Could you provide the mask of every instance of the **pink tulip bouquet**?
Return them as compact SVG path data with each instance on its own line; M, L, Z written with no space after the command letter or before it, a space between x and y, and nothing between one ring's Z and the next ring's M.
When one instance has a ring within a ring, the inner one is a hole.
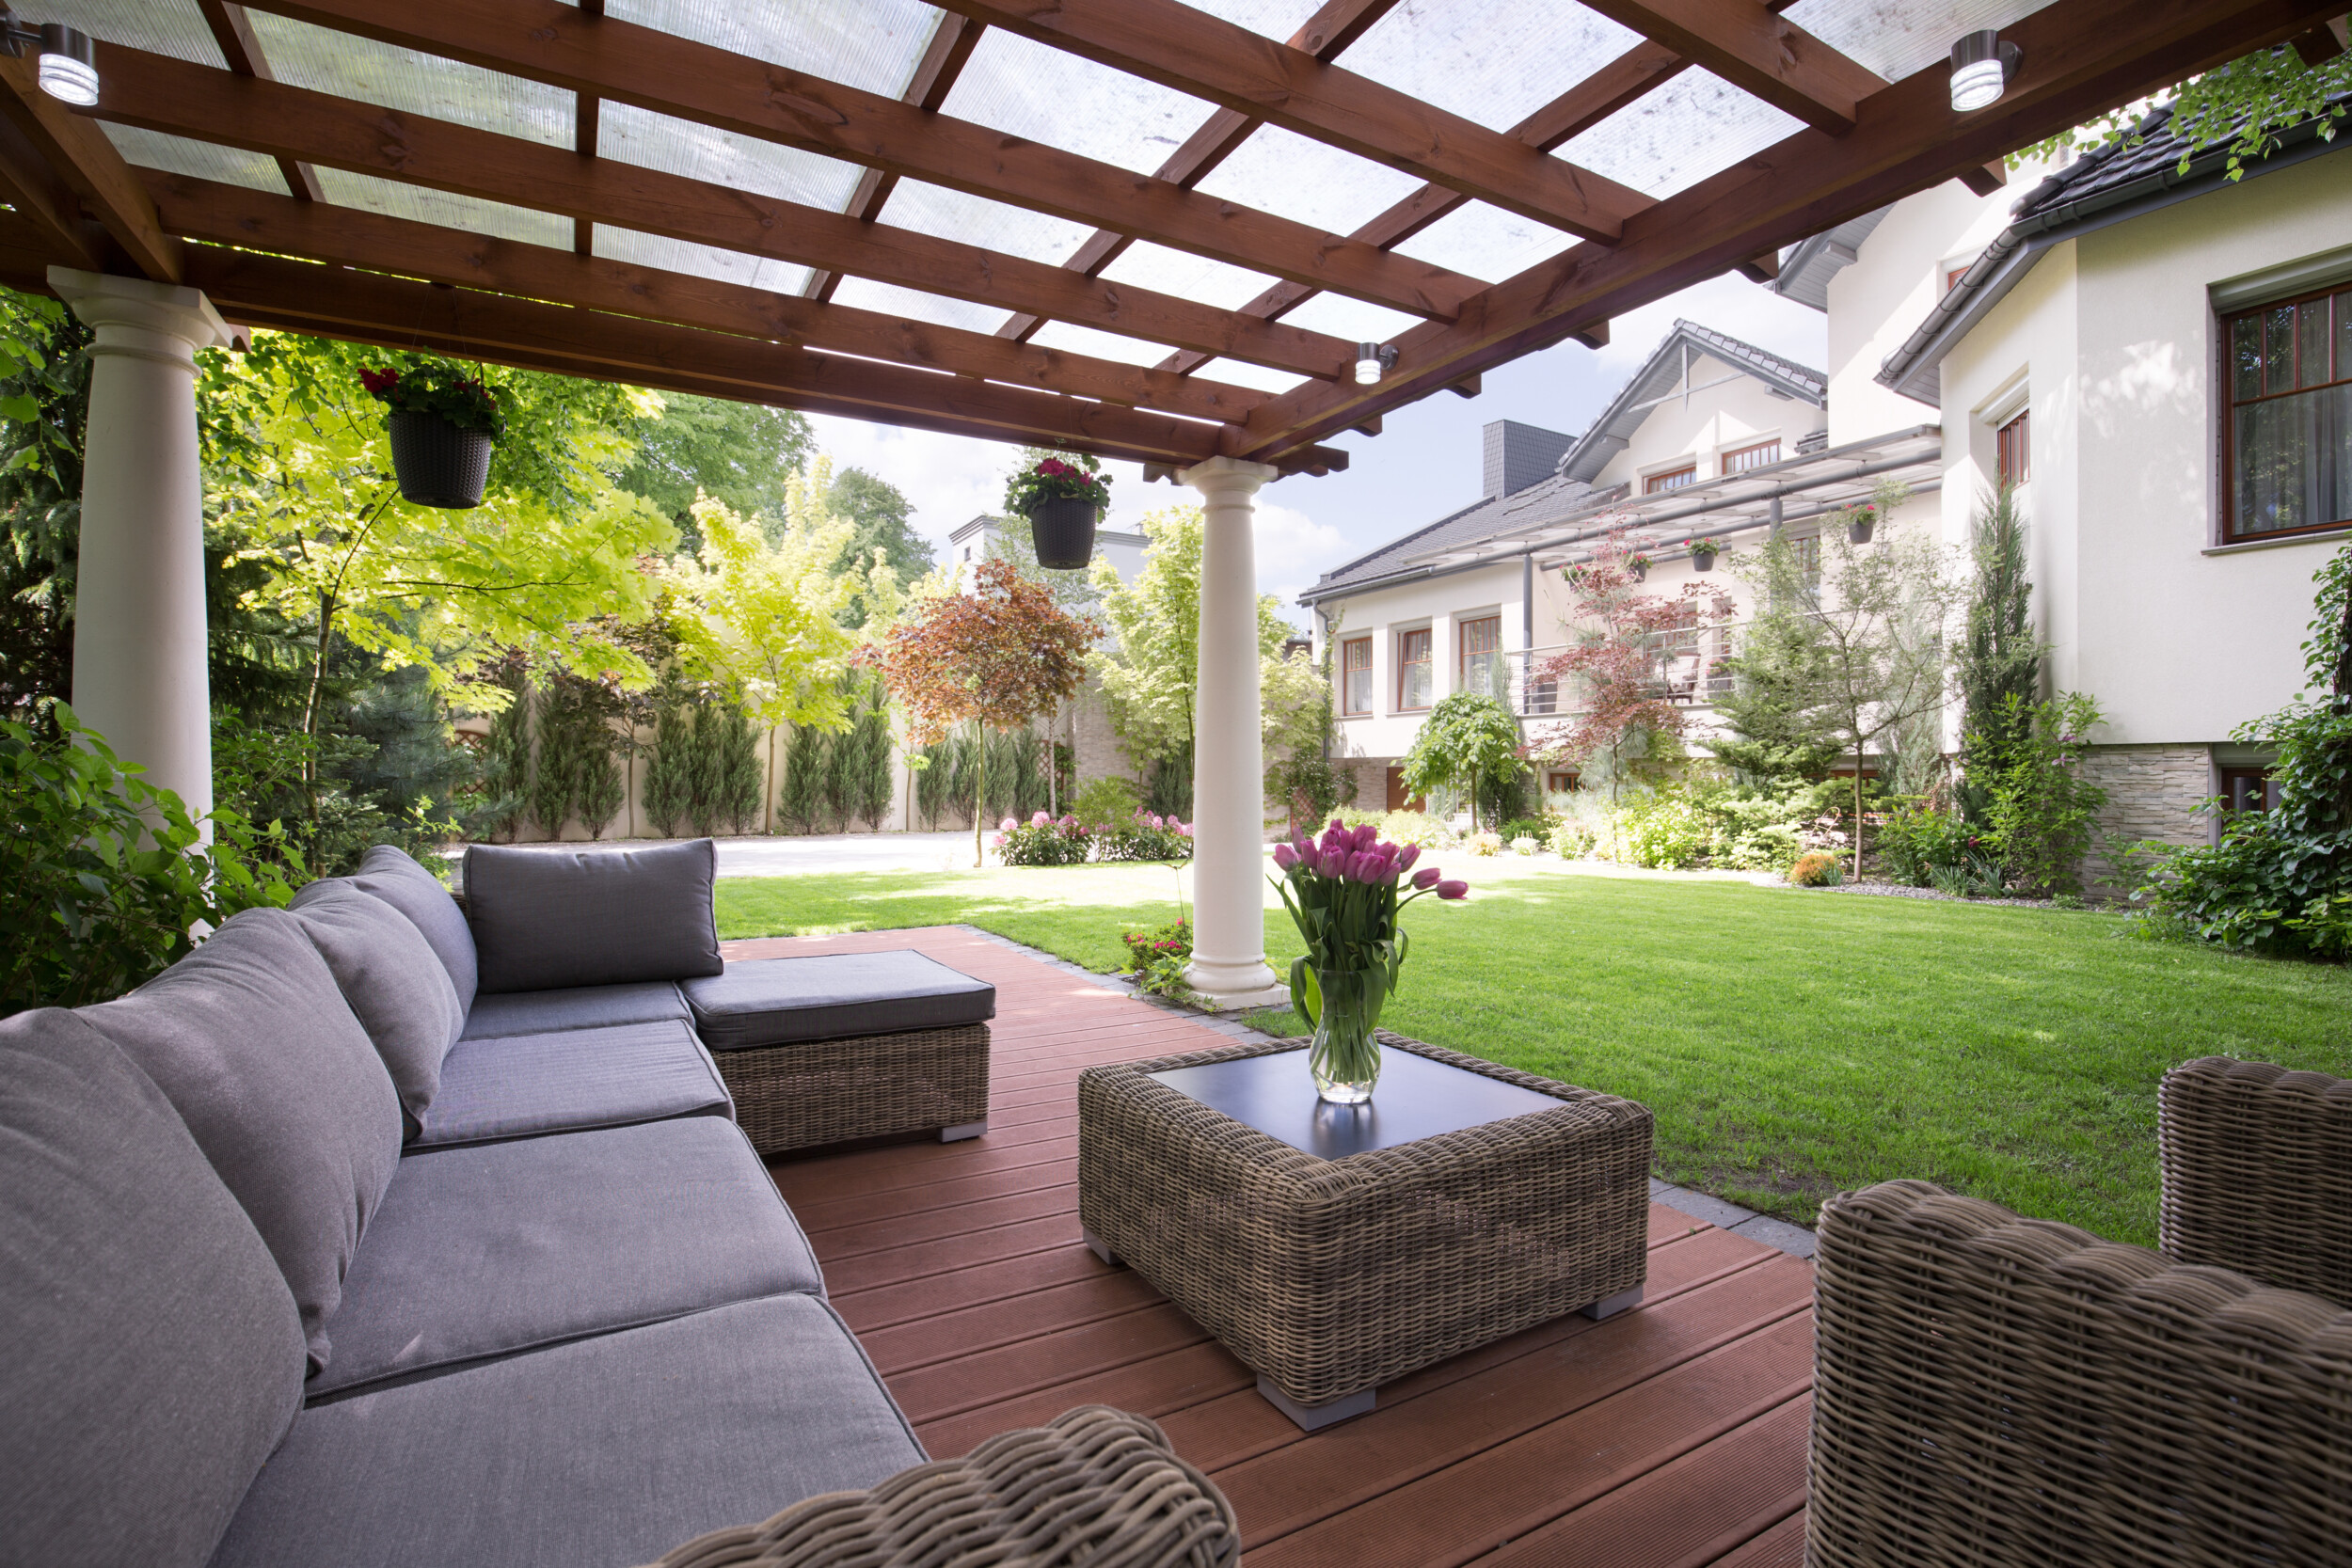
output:
M1290 986L1294 1006L1317 1031L1309 1060L1322 1098L1342 1104L1367 1101L1378 1073L1379 1053L1373 1033L1385 1000L1397 987L1409 942L1397 918L1403 906L1429 893L1445 901L1460 901L1469 892L1467 881L1444 879L1436 866L1414 870L1420 847L1382 842L1372 825L1350 830L1335 818L1317 841L1299 836L1275 849L1279 891L1308 949L1291 967Z

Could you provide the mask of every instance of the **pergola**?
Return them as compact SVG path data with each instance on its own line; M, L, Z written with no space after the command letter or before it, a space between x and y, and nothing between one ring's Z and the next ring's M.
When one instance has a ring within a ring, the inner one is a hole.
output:
M1136 460L1207 499L1198 761L1197 985L1229 999L1263 989L1251 493L1276 475L1345 467L1330 438L1442 388L1474 396L1484 370L1569 339L1605 342L1611 317L1730 269L1769 277L1782 247L1949 178L1994 189L2001 154L2198 71L2317 26L2343 0L1221 0L1200 8L1156 0L57 0L28 20L77 25L97 39L98 103L78 111L39 90L33 58L0 59L0 282L63 296L96 330L73 695L86 719L197 807L210 802L193 350L230 341L231 322ZM1946 54L1960 34L1995 26L2021 53L2015 76L1990 108L1954 111Z

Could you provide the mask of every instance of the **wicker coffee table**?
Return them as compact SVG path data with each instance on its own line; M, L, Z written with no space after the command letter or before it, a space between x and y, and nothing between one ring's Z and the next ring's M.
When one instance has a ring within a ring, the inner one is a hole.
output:
M1086 1240L1103 1258L1130 1264L1258 1374L1261 1393L1308 1429L1371 1410L1380 1384L1575 1309L1601 1318L1638 1303L1645 1276L1647 1191L1653 1124L1647 1108L1381 1032L1385 1066L1369 1107L1321 1106L1308 1076L1304 1042L1244 1046L1085 1070L1080 1079L1079 1199Z

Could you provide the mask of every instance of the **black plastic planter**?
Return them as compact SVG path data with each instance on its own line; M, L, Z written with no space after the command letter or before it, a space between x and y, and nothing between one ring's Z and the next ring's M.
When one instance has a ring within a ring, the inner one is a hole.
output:
M1649 562L1645 561L1635 561L1629 563L1628 569L1634 582L1645 582Z
M389 414L388 425L395 474L403 498L416 504L450 509L469 509L480 506L494 440L487 432L461 430L437 414L394 408Z
M1710 573L1715 565L1718 552L1711 550L1700 550L1694 549L1691 556L1694 570L1699 573Z
M1099 510L1093 503L1082 499L1064 498L1041 501L1030 515L1036 553L1041 567L1057 570L1075 570L1085 568L1092 558Z
M1867 519L1849 523L1848 535L1851 543L1857 546L1870 543L1873 535L1874 520Z

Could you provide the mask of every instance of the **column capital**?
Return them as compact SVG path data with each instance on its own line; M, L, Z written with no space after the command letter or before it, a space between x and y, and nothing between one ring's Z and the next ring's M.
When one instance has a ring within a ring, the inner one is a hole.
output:
M1226 495L1248 497L1263 485L1279 477L1279 467L1218 454L1181 470L1176 475L1179 482L1212 497Z
M78 318L94 330L99 338L93 352L129 354L193 366L194 352L202 348L230 346L233 335L206 296L197 289L52 265L46 279Z

